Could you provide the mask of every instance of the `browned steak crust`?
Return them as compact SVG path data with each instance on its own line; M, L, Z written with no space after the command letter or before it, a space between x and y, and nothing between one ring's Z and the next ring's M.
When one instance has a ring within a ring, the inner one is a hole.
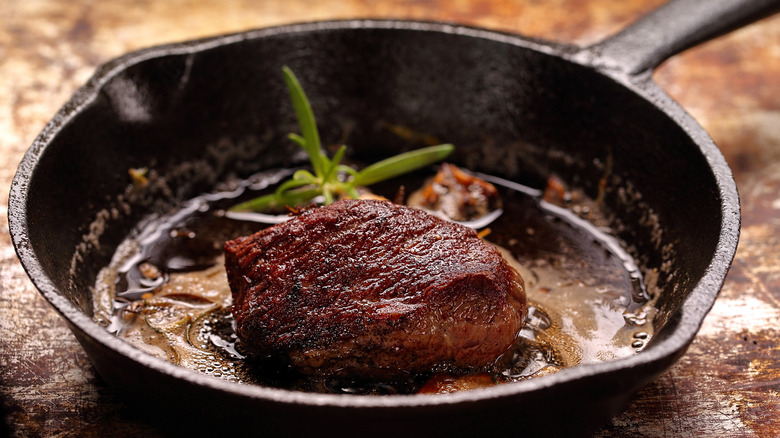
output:
M387 377L430 370L441 365L455 369L488 367L512 344L524 321L526 304L523 280L506 262L495 248L481 240L473 229L444 221L420 210L376 200L342 200L329 206L307 210L286 222L226 243L226 268L234 300L233 309L238 336L247 347L261 354L279 354L289 357L291 364L306 373L328 374L339 373L363 377Z

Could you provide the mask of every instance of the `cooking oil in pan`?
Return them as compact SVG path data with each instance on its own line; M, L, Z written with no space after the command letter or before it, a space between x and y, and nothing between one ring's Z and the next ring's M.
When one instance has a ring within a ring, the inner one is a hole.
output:
M259 230L265 225L226 217L218 212L236 202L237 197L255 196L289 174L288 170L266 172L229 190L193 199L171 214L148 220L138 231L121 244L110 266L101 271L95 288L94 319L141 350L187 368L225 380L305 391L359 394L413 393L425 388L432 375L411 376L404 382L371 382L320 378L298 375L276 357L254 357L245 353L235 334L230 308L231 296L222 261L222 244L227 240ZM501 191L504 213L492 224L485 239L495 245L524 278L529 305L528 318L513 347L499 359L486 384L499 384L547 375L567 367L611 360L631 355L643 349L652 336L652 309L639 270L614 238L570 210L544 202L540 191L496 178L485 177ZM598 215L595 205L587 204L578 210ZM409 186L420 182L410 179Z

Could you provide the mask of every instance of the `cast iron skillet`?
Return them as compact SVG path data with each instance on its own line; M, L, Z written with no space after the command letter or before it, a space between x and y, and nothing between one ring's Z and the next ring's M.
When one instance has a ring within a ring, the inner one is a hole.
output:
M35 286L64 318L102 376L139 411L173 430L220 428L293 433L449 434L459 435L501 430L572 435L590 433L620 411L637 389L665 370L684 353L720 290L737 245L740 218L736 188L724 158L700 126L650 80L650 72L666 58L690 46L776 11L778 1L680 1L669 4L605 41L587 48L553 44L512 35L448 24L398 21L344 21L291 25L141 50L107 63L56 115L28 150L12 183L8 221L16 251ZM259 169L286 166L298 161L284 135L296 128L279 75L282 64L296 71L311 98L325 139L336 142L343 126L351 126L349 141L354 157L370 160L396 153L406 146L381 128L383 123L396 123L458 145L453 161L470 168L539 187L551 172L596 197L602 180L605 207L614 215L612 226L634 254L646 275L657 275L658 315L654 321L658 334L646 349L631 358L568 369L545 378L443 396L348 396L301 393L227 383L182 369L146 355L112 336L91 320L90 294L97 270L108 262L117 244L142 218L210 189L229 175L246 176ZM148 166L169 180L171 190L129 191L127 169ZM151 413L161 406L176 415L156 417Z

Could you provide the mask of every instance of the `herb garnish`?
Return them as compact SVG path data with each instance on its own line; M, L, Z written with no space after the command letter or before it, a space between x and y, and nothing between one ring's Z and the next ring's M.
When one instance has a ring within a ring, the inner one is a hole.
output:
M282 71L302 135L291 133L288 137L304 149L309 157L313 173L307 170L299 170L294 173L292 178L282 183L273 193L233 206L229 211L244 211L249 210L261 212L304 204L319 196L323 196L325 205L332 203L337 197L345 195L354 198L359 198L357 187L366 186L416 170L442 160L453 151L454 145L446 144L428 147L400 154L375 163L359 171L340 163L347 148L343 144L330 160L322 149L315 118L308 99L292 70L285 66Z

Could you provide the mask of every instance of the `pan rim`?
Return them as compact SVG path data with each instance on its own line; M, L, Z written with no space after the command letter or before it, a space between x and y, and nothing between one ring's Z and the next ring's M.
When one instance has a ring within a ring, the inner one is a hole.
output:
M353 408L395 408L450 405L531 394L553 386L581 381L597 375L638 368L669 360L684 351L693 339L719 293L736 250L739 233L740 212L736 184L723 156L703 128L647 76L643 77L627 77L600 69L581 55L589 49L531 39L519 35L450 23L427 21L352 19L289 24L182 42L160 45L131 52L103 64L46 125L25 154L12 181L8 207L9 230L14 247L23 267L38 291L71 326L110 350L158 373L210 389L253 399L302 405ZM37 162L60 131L95 99L107 82L126 68L149 59L173 55L185 55L240 42L272 36L349 29L390 29L423 31L462 35L518 46L560 58L593 69L621 83L667 115L691 137L712 170L721 200L722 215L719 241L708 267L678 310L679 322L664 339L633 356L606 362L576 366L545 377L488 388L449 394L429 395L424 394L377 396L303 393L273 388L227 382L191 371L144 353L110 334L61 295L51 278L45 272L29 240L26 220L29 184ZM645 381L637 381L635 389L650 381L650 377Z

